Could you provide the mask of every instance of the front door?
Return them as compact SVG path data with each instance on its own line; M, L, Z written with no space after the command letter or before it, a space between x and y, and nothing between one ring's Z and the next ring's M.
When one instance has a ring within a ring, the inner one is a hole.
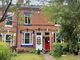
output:
M45 49L46 51L50 51L50 41L49 37L45 37Z
M41 32L37 32L36 35L36 50L39 50L37 49L42 50L42 36Z

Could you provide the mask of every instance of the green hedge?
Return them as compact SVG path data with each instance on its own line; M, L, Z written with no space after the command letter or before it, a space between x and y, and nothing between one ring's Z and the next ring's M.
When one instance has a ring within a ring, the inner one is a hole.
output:
M3 42L0 42L0 60L11 60L11 52L7 44Z
M66 54L68 50L67 43L53 43L52 48L52 52L51 50L50 54L56 57L60 57L62 54Z

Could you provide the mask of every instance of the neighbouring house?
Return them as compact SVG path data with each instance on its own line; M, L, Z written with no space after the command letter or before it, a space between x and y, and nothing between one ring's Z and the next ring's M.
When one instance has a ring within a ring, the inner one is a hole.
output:
M4 22L0 23L0 33L1 31L0 37L0 41L6 42L9 43L10 46L14 46L17 45L17 50L20 51L30 51L31 49L42 50L44 49L46 51L50 51L52 46L51 46L52 44L55 40L55 33L54 35L56 28L55 24L49 23L46 18L47 16L45 17L42 12L41 10L41 6L31 5L24 5L22 0L20 2L20 0L18 1L22 4L21 5L19 8L19 12L16 13L14 10L14 12L8 11L6 16L6 20ZM2 10L0 7L0 16L2 16Z

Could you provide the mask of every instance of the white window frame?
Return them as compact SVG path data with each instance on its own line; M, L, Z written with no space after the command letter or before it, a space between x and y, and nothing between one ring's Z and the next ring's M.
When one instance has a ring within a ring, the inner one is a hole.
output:
M5 38L4 42L6 42L6 37L7 35L11 35L12 37L12 34L5 34ZM13 38L10 42L10 46L12 46L13 40Z
M55 42L57 42L57 35L56 34L60 32L55 32ZM62 40L59 42L62 43Z
M24 24L27 24L27 25L31 24L31 20L30 19L30 23L28 23L28 17L31 18L31 16L25 15L24 16ZM25 21L25 17L27 17L27 23Z
M10 16L8 17L12 17L12 20L9 21L12 21L12 24L10 25L8 25L6 24L7 20L6 22L7 18L6 17L5 23L5 27L12 27L13 26L13 13L11 12L9 12L6 14Z
M22 33L22 45L33 45L33 35L32 32L24 32ZM30 34L30 39L29 40L31 39L32 41L31 43L30 42L29 43L25 43L25 33L29 33ZM32 38L31 38L32 37Z

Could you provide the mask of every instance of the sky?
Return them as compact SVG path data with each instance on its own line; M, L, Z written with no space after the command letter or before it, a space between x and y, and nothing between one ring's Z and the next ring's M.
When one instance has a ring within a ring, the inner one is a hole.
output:
M37 0L38 1L35 0L30 0L32 5L37 5L42 4ZM17 0L13 0L13 3L17 2ZM25 1L27 0L23 0ZM46 0L48 1L50 0ZM45 0L43 0L43 1L44 1Z
M38 1L34 0L29 0L31 1L31 5L40 5L41 3L37 0ZM14 4L19 0L12 0ZM0 3L1 5L1 1ZM25 1L26 1L27 0L25 0Z
M36 4L36 5L40 3L41 2L34 1L36 0L31 0L31 4ZM13 0L13 3L16 3L17 1L18 0ZM25 1L26 1L27 0L25 0Z

